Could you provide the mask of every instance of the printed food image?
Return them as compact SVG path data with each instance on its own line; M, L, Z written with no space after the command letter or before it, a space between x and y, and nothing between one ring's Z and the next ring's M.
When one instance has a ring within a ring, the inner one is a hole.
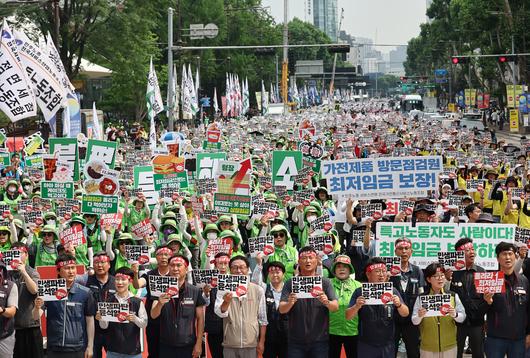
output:
M104 169L104 165L96 162L92 162L87 168L86 171L88 175L89 176L94 179L101 179L103 176L104 175L100 172Z
M100 186L97 181L91 180L89 180L85 182L85 189L86 193L93 193L98 191Z
M99 191L104 195L111 195L115 193L118 187L116 183L110 178L104 178L99 184Z

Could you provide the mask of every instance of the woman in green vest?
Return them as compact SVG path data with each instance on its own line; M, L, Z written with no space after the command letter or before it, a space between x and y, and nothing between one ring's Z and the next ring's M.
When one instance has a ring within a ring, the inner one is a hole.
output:
M13 236L9 227L7 226L0 226L0 252L10 251L11 247L12 241Z
M421 357L453 358L457 356L457 330L456 323L463 323L466 317L465 310L457 294L444 290L445 278L445 271L443 265L436 263L431 263L425 270L425 277L429 290L417 298L414 307L411 319L413 324L420 326L420 334L421 338L420 351ZM436 300L443 294L448 294L450 298L450 305L438 307L422 304L422 297L429 295L434 302L441 302Z
M98 219L98 215L94 214L84 214L83 217L86 221L86 226L87 240L90 241L90 245L95 253L99 252L103 250L103 244L102 239L100 234L101 232Z
M351 320L346 320L345 312L349 305L353 292L358 288L362 286L360 282L350 277L355 272L349 256L344 255L340 255L336 257L331 270L334 276L331 280L331 283L338 300L339 306L338 311L329 313L329 358L340 358L343 345L347 358L357 358L358 321L358 315Z
M88 270L92 269L93 255L93 248L88 246L88 241L82 244L75 246L75 251L76 263L80 265L84 265ZM79 227L84 233L86 238L88 239L86 228L86 221L83 217L79 216L73 216L68 225L71 228L75 227Z
M132 205L125 206L125 215L127 218L127 223L129 230L136 224L150 217L150 212L149 208L146 204L145 199L137 197L132 201Z
M12 179L6 183L6 189L3 195L2 201L6 204L10 206L12 214L15 214L18 203L23 199L22 195L19 191L19 186L17 181Z
M122 267L126 267L131 268L131 264L129 264L127 259L125 255L126 254L125 247L127 245L135 245L135 242L131 234L127 233L121 233L113 246L111 242L107 241L106 248L106 252L109 257L111 261L111 272L115 272L117 270ZM111 236L107 240L113 241L112 240Z
M183 241L182 236L179 234L172 234L168 236L167 247L172 250L174 256L175 255L180 255L184 256L189 259L190 261L192 256L191 252Z
M33 241L34 235L29 235L28 242L30 256L35 257L35 262L34 267L45 266L54 266L58 254L57 247L59 243L59 239L55 227L50 225L45 225L38 235L40 236L35 236L35 241Z
M282 262L285 267L284 281L289 280L294 275L295 267L298 261L298 252L292 243L292 239L288 230L284 225L276 225L270 230L270 234L274 239L275 251L269 257L268 261L270 262L277 261Z

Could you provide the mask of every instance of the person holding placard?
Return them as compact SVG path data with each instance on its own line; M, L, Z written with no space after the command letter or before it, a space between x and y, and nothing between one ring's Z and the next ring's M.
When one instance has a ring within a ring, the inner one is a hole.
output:
M332 286L338 299L339 307L338 311L329 313L330 317L330 327L329 358L340 358L343 345L347 358L357 358L358 316L351 320L346 320L345 313L353 293L357 288L361 287L361 283L350 276L355 273L350 257L344 255L340 255L335 258L331 271L335 277L331 279Z
M7 272L8 278L17 285L18 293L18 308L15 317L15 339L16 339L13 357L18 358L33 357L37 358L44 357L43 340L40 325L40 321L34 319L32 314L34 303L38 290L37 281L40 277L39 273L28 264L28 250L26 245L20 242L13 243L12 249L20 251L20 257L17 268Z
M41 315L41 308L47 310L47 357L50 358L66 357L71 358L84 358L85 356L92 357L93 352L94 330L94 317L96 310L94 299L89 289L75 282L76 274L76 264L75 259L72 255L66 254L60 254L56 261L56 266L58 273L58 277L65 279L67 290L67 298L59 301L52 301L44 303L43 298L37 297L35 301L35 306L33 310L33 316L35 320L39 320Z
M268 322L265 296L263 288L250 281L246 294L240 298L229 292L222 295L218 291L215 306L215 312L219 317L223 318L223 330L224 334L223 347L223 352L224 358L255 358L264 352L266 332ZM235 256L230 259L229 267L231 275L248 275L250 264L245 256Z
M279 308L280 313L289 315L288 357L293 358L310 357L319 358L327 355L329 350L329 312L333 312L338 310L338 302L329 279L322 277L322 289L316 292L313 298L297 298L297 294L293 292L293 278L287 281L283 288ZM317 276L318 255L314 248L305 245L299 252L298 266L299 276L313 277Z
M269 263L274 262L281 262L285 268L285 273L283 277L285 282L293 276L298 259L298 252L293 245L288 229L282 225L276 225L271 228L270 234L274 239L275 250L268 258Z
M530 290L530 286L527 278L514 270L514 266L517 258L517 249L512 243L504 242L500 242L496 247L495 251L500 270L504 273L504 293L486 293L482 296L487 304L487 335L485 343L485 353L488 358L494 358L507 356L508 358L523 357L525 354L525 343L530 344L530 332L528 324L528 315L530 311L530 301L528 297Z
M401 270L400 275L390 277L390 280L398 291L408 307L413 307L418 295L423 293L426 284L424 278L423 271L416 265L409 262L412 255L412 242L406 238L401 238L396 240L395 245L395 256L401 257ZM408 358L420 357L419 344L419 328L411 322L411 312L405 317L396 317L396 329L395 342L397 351L400 339L403 339L406 349Z
M352 295L350 302L349 307L346 311L346 319L350 320L357 316L359 317L359 333L357 353L359 357L370 357L391 358L395 358L395 326L396 316L407 317L410 312L396 288L391 289L393 293L387 304L365 305L367 300L362 293L362 288L357 288ZM368 283L383 283L387 281L387 270L385 262L380 258L374 257L369 259L363 272Z
M59 244L59 240L57 232L54 226L49 225L45 225L40 232L39 235L30 235L28 238L27 244L29 248L29 256L34 258L34 267L45 266L52 266L54 265L58 255L57 247Z
M178 278L179 289L176 295L171 295L167 293L162 294L157 301L154 302L150 314L153 319L159 319L160 323L160 332L159 341L160 356L166 358L174 357L177 358L200 358L202 351L202 338L204 331L204 308L205 302L203 298L201 289L188 283L186 279L189 267L189 261L187 257L180 255L173 255L169 260L169 275Z
M484 314L486 302L482 299L482 294L477 294L474 283L474 272L485 272L485 269L475 264L475 252L472 239L468 238L462 238L457 241L455 245L456 251L464 251L465 255L465 270L453 271L450 286L451 291L457 293L462 302L466 312L466 318L464 322L460 323L457 322L457 357L461 358L463 354L466 338L469 337L469 344L474 358L484 357Z
M420 357L427 358L433 357L448 358L456 357L457 351L457 333L456 322L460 323L464 322L466 315L465 310L457 294L451 293L447 294L444 290L445 278L445 271L443 265L436 263L431 263L425 270L425 275L429 290L424 294L420 295L415 302L412 315L412 323L419 325L420 329L421 342L420 347ZM448 299L448 303L440 299ZM424 302L428 302L426 307Z
M105 320L98 311L95 317L104 333L106 340L105 349L107 358L123 358L127 357L134 358L142 358L140 340L144 338L140 334L140 329L147 327L148 318L143 301L135 296L129 290L129 286L133 279L134 275L133 271L126 267L120 267L115 274L115 293L111 295L104 302L124 304L128 304L128 314L121 318L124 322L110 322Z

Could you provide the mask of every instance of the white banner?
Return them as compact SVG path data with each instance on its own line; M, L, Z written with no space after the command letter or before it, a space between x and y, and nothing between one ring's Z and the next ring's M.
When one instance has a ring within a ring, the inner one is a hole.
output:
M66 93L61 80L55 73L55 66L43 51L30 41L24 33L15 31L15 35L21 60L25 68L28 78L31 80L38 105L42 112L47 123L62 106L66 99Z
M31 82L27 78L23 65L22 65L14 37L5 20L4 21L0 46L0 110L6 114L13 123L25 118L35 116L37 108Z
M410 261L422 268L433 262L438 262L438 252L455 252L454 244L461 238L472 238L476 255L476 264L481 266L488 270L496 270L498 266L495 253L495 246L502 241L514 242L516 225L510 224L478 224L464 223L460 224L448 223L417 223L414 228L410 222L380 222L376 227L376 255L384 257L394 256L394 243L399 238L409 238L412 242L412 256Z
M376 199L418 197L427 196L429 190L438 190L439 175L443 169L442 156L423 156L421 157L392 157L357 159L349 159L334 161L322 161L322 176L328 181L328 193L332 195L347 197L354 199Z

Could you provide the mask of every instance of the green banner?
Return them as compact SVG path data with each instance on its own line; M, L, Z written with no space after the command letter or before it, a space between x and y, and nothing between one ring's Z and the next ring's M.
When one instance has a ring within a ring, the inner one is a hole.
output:
M134 186L136 189L141 188L144 195L146 199L147 204L152 208L156 205L159 197L159 192L155 189L154 178L154 172L152 166L134 166Z
M87 146L86 161L87 163L92 160L97 160L103 162L108 165L109 169L114 169L118 143L116 142L90 139Z
M99 215L104 214L113 214L118 212L118 203L119 201L118 196L91 195L83 195L82 198L82 210L81 210L83 214L95 214Z
M40 186L41 184L41 197L44 199L62 199L66 198L69 199L73 199L74 195L74 186L72 182L63 182L45 181L41 181Z
M210 178L210 179L215 177L214 175L221 160L226 160L227 154L223 152L218 153L198 153L196 163L196 178L201 179L206 178Z
M43 168L43 164L42 155L40 154L35 154L37 155L27 156L24 158L25 162L26 167Z
M297 175L303 164L302 152L298 151L274 151L272 159L272 182L273 186L279 185L286 186L289 191L293 190L294 182L294 176Z
M73 170L74 176L74 181L79 180L79 167L77 145L77 138L49 138L49 154L55 154L58 161L64 162L68 163Z
M188 177L186 171L185 172L170 174L154 174L154 184L155 190L159 191L164 188L173 188L188 189Z
M242 195L225 194L215 193L214 196L214 210L219 213L224 214L249 215L251 214L251 197Z
M10 159L11 155L10 153L0 152L0 163L3 164L4 167L8 166L11 164L11 160Z
M205 150L217 151L221 150L221 142L215 142L217 143L212 142L204 141L203 142L202 148Z

